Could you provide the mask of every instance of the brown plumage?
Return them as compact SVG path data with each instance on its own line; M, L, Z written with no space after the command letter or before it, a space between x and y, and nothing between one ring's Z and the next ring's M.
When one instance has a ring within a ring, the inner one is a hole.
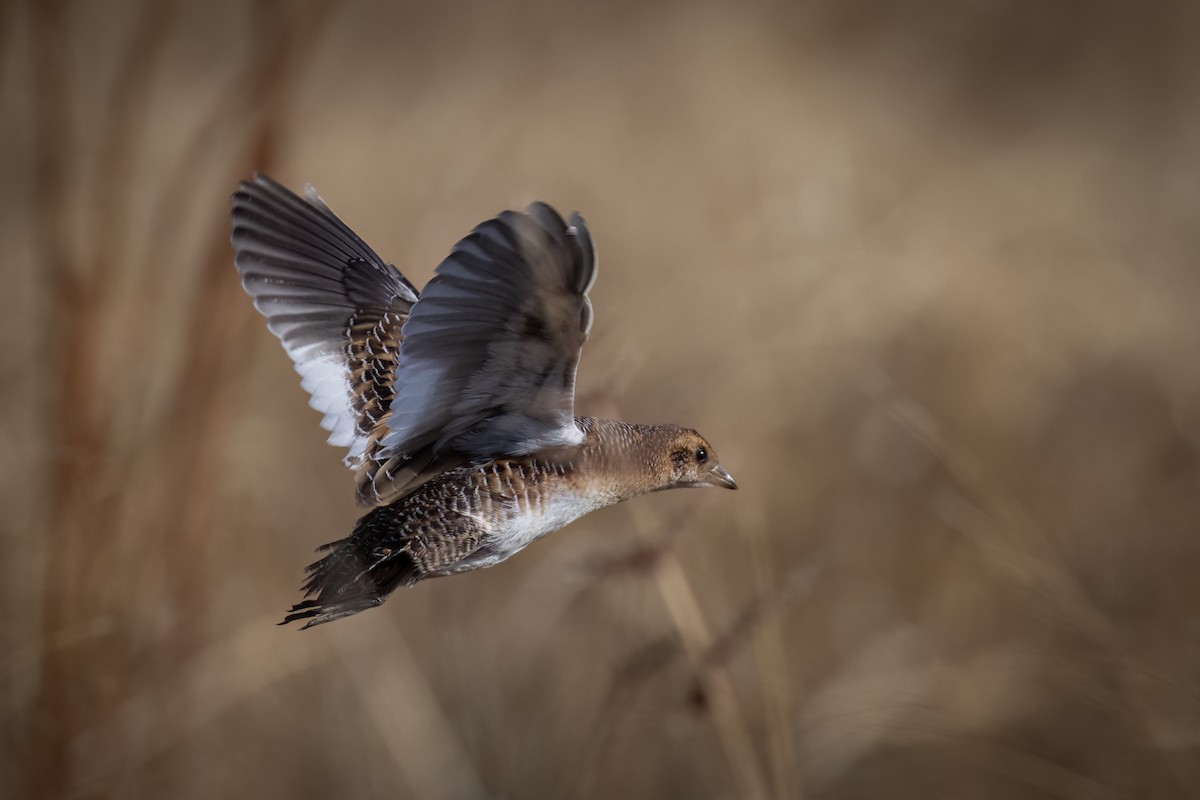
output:
M421 295L336 217L310 188L303 199L261 175L240 186L232 201L233 246L244 285L293 360L334 444L350 447L345 463L356 471L359 501L375 508L360 519L349 537L322 547L329 553L309 568L306 597L284 620L320 624L381 604L394 589L423 579L491 566L582 515L647 492L679 487L736 486L705 440L692 430L671 425L646 426L574 416L574 371L592 319L587 293L595 276L595 256L587 226L577 214L567 224L546 204L533 204L526 213L506 212L480 225L454 248Z

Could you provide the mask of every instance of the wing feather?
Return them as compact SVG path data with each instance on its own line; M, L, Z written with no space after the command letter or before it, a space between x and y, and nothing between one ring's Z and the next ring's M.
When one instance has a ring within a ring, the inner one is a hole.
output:
M236 264L244 285L293 362L333 444L350 448L345 462L356 470L359 500L369 506L388 503L441 472L470 459L520 456L542 448L578 444L584 436L574 421L574 384L579 355L590 329L591 307L586 295L595 277L595 254L586 225L577 214L567 224L550 206L536 202L523 213L507 211L482 224L456 245L419 298L415 288L346 226L310 188L302 198L264 176L257 175L234 193L231 213Z
M313 408L323 413L322 426L330 432L329 443L349 448L347 465L359 469L369 458L373 434L384 420L393 396L395 353L400 343L402 326L418 296L411 284L346 226L310 188L303 199L267 177L256 175L252 181L242 182L232 199L231 224L235 260L243 285L292 360Z
M461 241L439 266L404 326L397 373L397 390L383 443L383 455L401 456L431 447L438 452L456 452L473 458L523 455L545 447L579 444L583 437L574 420L575 369L590 326L591 310L586 294L595 277L595 256L586 224L575 214L568 225L548 204L535 203L524 213L507 211L482 224Z

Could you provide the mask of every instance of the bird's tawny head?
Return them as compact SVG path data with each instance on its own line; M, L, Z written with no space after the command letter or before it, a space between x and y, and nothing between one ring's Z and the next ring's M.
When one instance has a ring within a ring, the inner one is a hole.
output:
M679 428L674 430L672 436L667 437L665 455L669 462L669 475L668 482L663 488L686 488L719 487L737 490L737 485L732 476L719 463L711 445L695 431L690 429Z

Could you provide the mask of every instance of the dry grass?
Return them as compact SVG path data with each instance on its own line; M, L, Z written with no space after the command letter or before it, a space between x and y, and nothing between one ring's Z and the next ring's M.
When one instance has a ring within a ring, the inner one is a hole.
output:
M0 773L16 796L991 798L1191 797L1200 793L1200 460L1200 238L1200 15L1191 4L890 3L522 5L402 8L391 4L123 2L105 5L46 0L0 4L4 283L0 299L1 440L0 697L5 721ZM275 627L315 546L344 534L355 518L351 486L277 346L238 288L226 239L227 196L252 168L315 186L353 226L420 285L454 239L490 213L540 197L588 215L604 261L580 387L582 412L696 425L744 487L738 494L669 492L594 515L496 569L416 587L373 612L302 634Z

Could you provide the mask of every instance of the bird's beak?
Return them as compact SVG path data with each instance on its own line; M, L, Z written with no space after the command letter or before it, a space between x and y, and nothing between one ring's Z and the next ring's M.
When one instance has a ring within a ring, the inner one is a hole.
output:
M712 485L725 488L736 490L738 487L735 481L728 471L718 464L710 469L706 481Z

